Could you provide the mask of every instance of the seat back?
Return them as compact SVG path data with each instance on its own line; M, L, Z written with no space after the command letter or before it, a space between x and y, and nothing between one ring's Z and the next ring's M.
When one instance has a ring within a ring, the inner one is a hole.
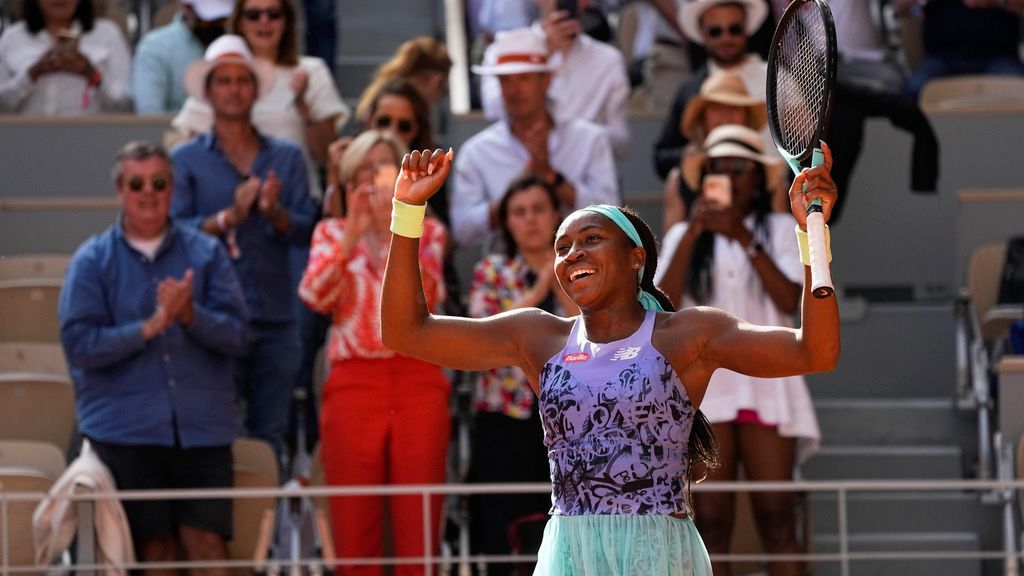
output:
M968 267L967 288L970 294L974 309L976 325L981 328L981 335L984 340L990 342L999 336L998 331L995 327L987 326L984 320L988 312L997 303L1001 275L1006 256L1007 246L1005 242L982 245L972 252Z
M0 372L24 372L69 375L68 367L61 345L56 343L32 342L0 342Z
M40 471L55 479L60 477L66 469L65 456L56 445L48 442L28 440L8 440L0 439L0 468L19 467L26 467Z
M0 281L33 279L40 278L63 280L70 260L70 256L61 254L42 254L35 255L0 256Z
M39 500L29 501L10 501L7 506L8 521L6 530L3 522L0 522L0 542L7 542L7 558L3 558L4 550L0 546L0 565L15 567L28 567L34 565L34 548L32 522L34 510L56 480L45 472L27 467L0 467L0 492L13 493L27 492L40 493Z
M922 90L919 102L921 109L927 114L958 113L999 113L1024 111L1024 78L1011 76L968 75L937 78L927 83Z
M32 373L0 373L0 439L17 440L32 440L48 442L58 446L62 453L66 453L75 423L74 391L71 382L66 376Z
M235 498L233 505L233 538L229 545L229 557L235 560L251 560L256 556L257 548L268 539L270 535L261 533L265 526L264 517L269 513L273 514L276 509L276 499L271 497L247 498ZM280 484L276 454L268 442L253 438L237 438L232 446L234 465L234 484L236 488L278 488Z
M35 278L31 279L6 280L0 281L0 318L4 318L0 325L0 342L21 341L58 343L60 332L58 316L58 306L62 280L55 279Z

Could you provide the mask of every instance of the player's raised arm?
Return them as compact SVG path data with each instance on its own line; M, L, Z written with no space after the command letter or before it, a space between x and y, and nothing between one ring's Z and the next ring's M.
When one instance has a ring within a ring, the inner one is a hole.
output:
M431 315L426 305L418 263L419 236L422 232L422 222L427 200L440 189L451 170L453 153L437 149L432 153L428 151L415 151L405 156L395 187L394 205L392 217L392 237L382 290L381 317L382 341L385 346L402 354L456 369L479 370L506 365L523 365L519 334L525 333L522 327L543 312L535 310L519 310L484 319L471 319Z

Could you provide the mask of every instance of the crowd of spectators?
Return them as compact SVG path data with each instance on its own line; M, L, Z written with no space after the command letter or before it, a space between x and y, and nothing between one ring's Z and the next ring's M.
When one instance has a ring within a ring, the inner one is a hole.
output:
M72 116L116 112L172 116L169 149L133 142L116 159L115 184L122 214L109 229L84 243L74 256L61 302L62 339L74 375L80 428L124 489L225 486L226 449L237 431L268 441L286 466L292 387L311 388L315 352L326 339L327 375L318 428L326 481L331 484L443 483L451 376L437 367L390 352L380 342L379 301L390 231L390 193L403 153L435 147L452 62L444 45L433 38L410 39L378 70L352 114L335 84L330 32L300 54L300 15L292 0L184 0L171 22L144 35L133 50L116 24L98 16L93 0L25 0L21 18L0 35L0 110L20 115ZM478 42L473 72L487 126L456 151L451 188L432 198L419 258L428 307L480 317L530 305L565 316L576 312L552 278L550 244L562 214L593 203L620 204L623 185L615 161L649 152L630 148L629 110L641 88L666 105L663 128L652 153L653 169L665 182L661 285L677 304L712 304L752 320L781 325L795 313L802 272L791 244L786 173L766 128L765 94L767 38L786 3L778 0L470 1L470 28ZM833 145L836 179L844 193L859 152L864 118L882 115L915 134L913 188L934 191L936 142L916 99L927 80L956 73L1024 74L1019 52L1022 0L891 0L896 13L924 21L924 58L912 71L895 64L864 0L831 0L838 25L841 62L833 129L852 134ZM724 375L704 403L727 463L714 478L733 478L739 461L754 478L784 479L817 442L818 429L802 379L788 379L765 385ZM477 443L468 478L475 482L545 480L546 466L537 411L524 374L510 368L477 375L474 408ZM176 536L194 558L222 558L227 502L205 508L127 510L141 560L167 559ZM334 534L340 555L361 558L382 554L384 505L380 496L331 500ZM518 517L546 512L544 502L524 497L480 497L471 508L481 553L508 553L506 527ZM795 533L787 496L775 494L754 501L767 549L793 553ZM390 500L392 538L397 555L421 556L424 537L419 499ZM695 504L711 551L728 550L732 501L703 496ZM482 251L465 295L461 293L452 258L456 250ZM153 460L171 459L197 474L141 473ZM606 40L634 23L628 58ZM740 458L734 447L739 443L761 446L769 458ZM304 1L306 13L323 11L322 2ZM397 573L421 573L421 567L402 566Z

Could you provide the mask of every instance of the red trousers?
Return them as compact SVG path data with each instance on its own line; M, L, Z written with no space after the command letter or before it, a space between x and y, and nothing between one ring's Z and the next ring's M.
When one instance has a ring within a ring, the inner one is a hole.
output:
M448 402L450 384L439 367L406 357L379 360L348 360L334 364L324 390L320 421L323 465L327 485L440 484L446 481L446 456L450 430ZM383 510L385 495L334 497L329 500L335 546L339 558L380 557L383 552ZM390 497L389 508L395 557L422 557L424 548L423 499L418 495ZM431 555L437 553L443 495L430 498ZM378 576L383 572L380 565L339 567L339 576ZM422 576L426 572L421 564L396 566L396 576Z

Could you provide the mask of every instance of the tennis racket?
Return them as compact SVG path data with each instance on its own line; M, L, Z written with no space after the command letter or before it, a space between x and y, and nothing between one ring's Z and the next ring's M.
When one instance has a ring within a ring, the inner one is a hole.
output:
M769 54L766 93L770 131L778 150L796 174L806 167L821 165L825 159L819 144L829 120L832 89L835 83L837 55L835 26L830 8L826 0L793 0L782 15L775 32ZM821 199L815 198L807 207L807 227L812 278L812 292L815 297L825 298L835 294L829 268Z

